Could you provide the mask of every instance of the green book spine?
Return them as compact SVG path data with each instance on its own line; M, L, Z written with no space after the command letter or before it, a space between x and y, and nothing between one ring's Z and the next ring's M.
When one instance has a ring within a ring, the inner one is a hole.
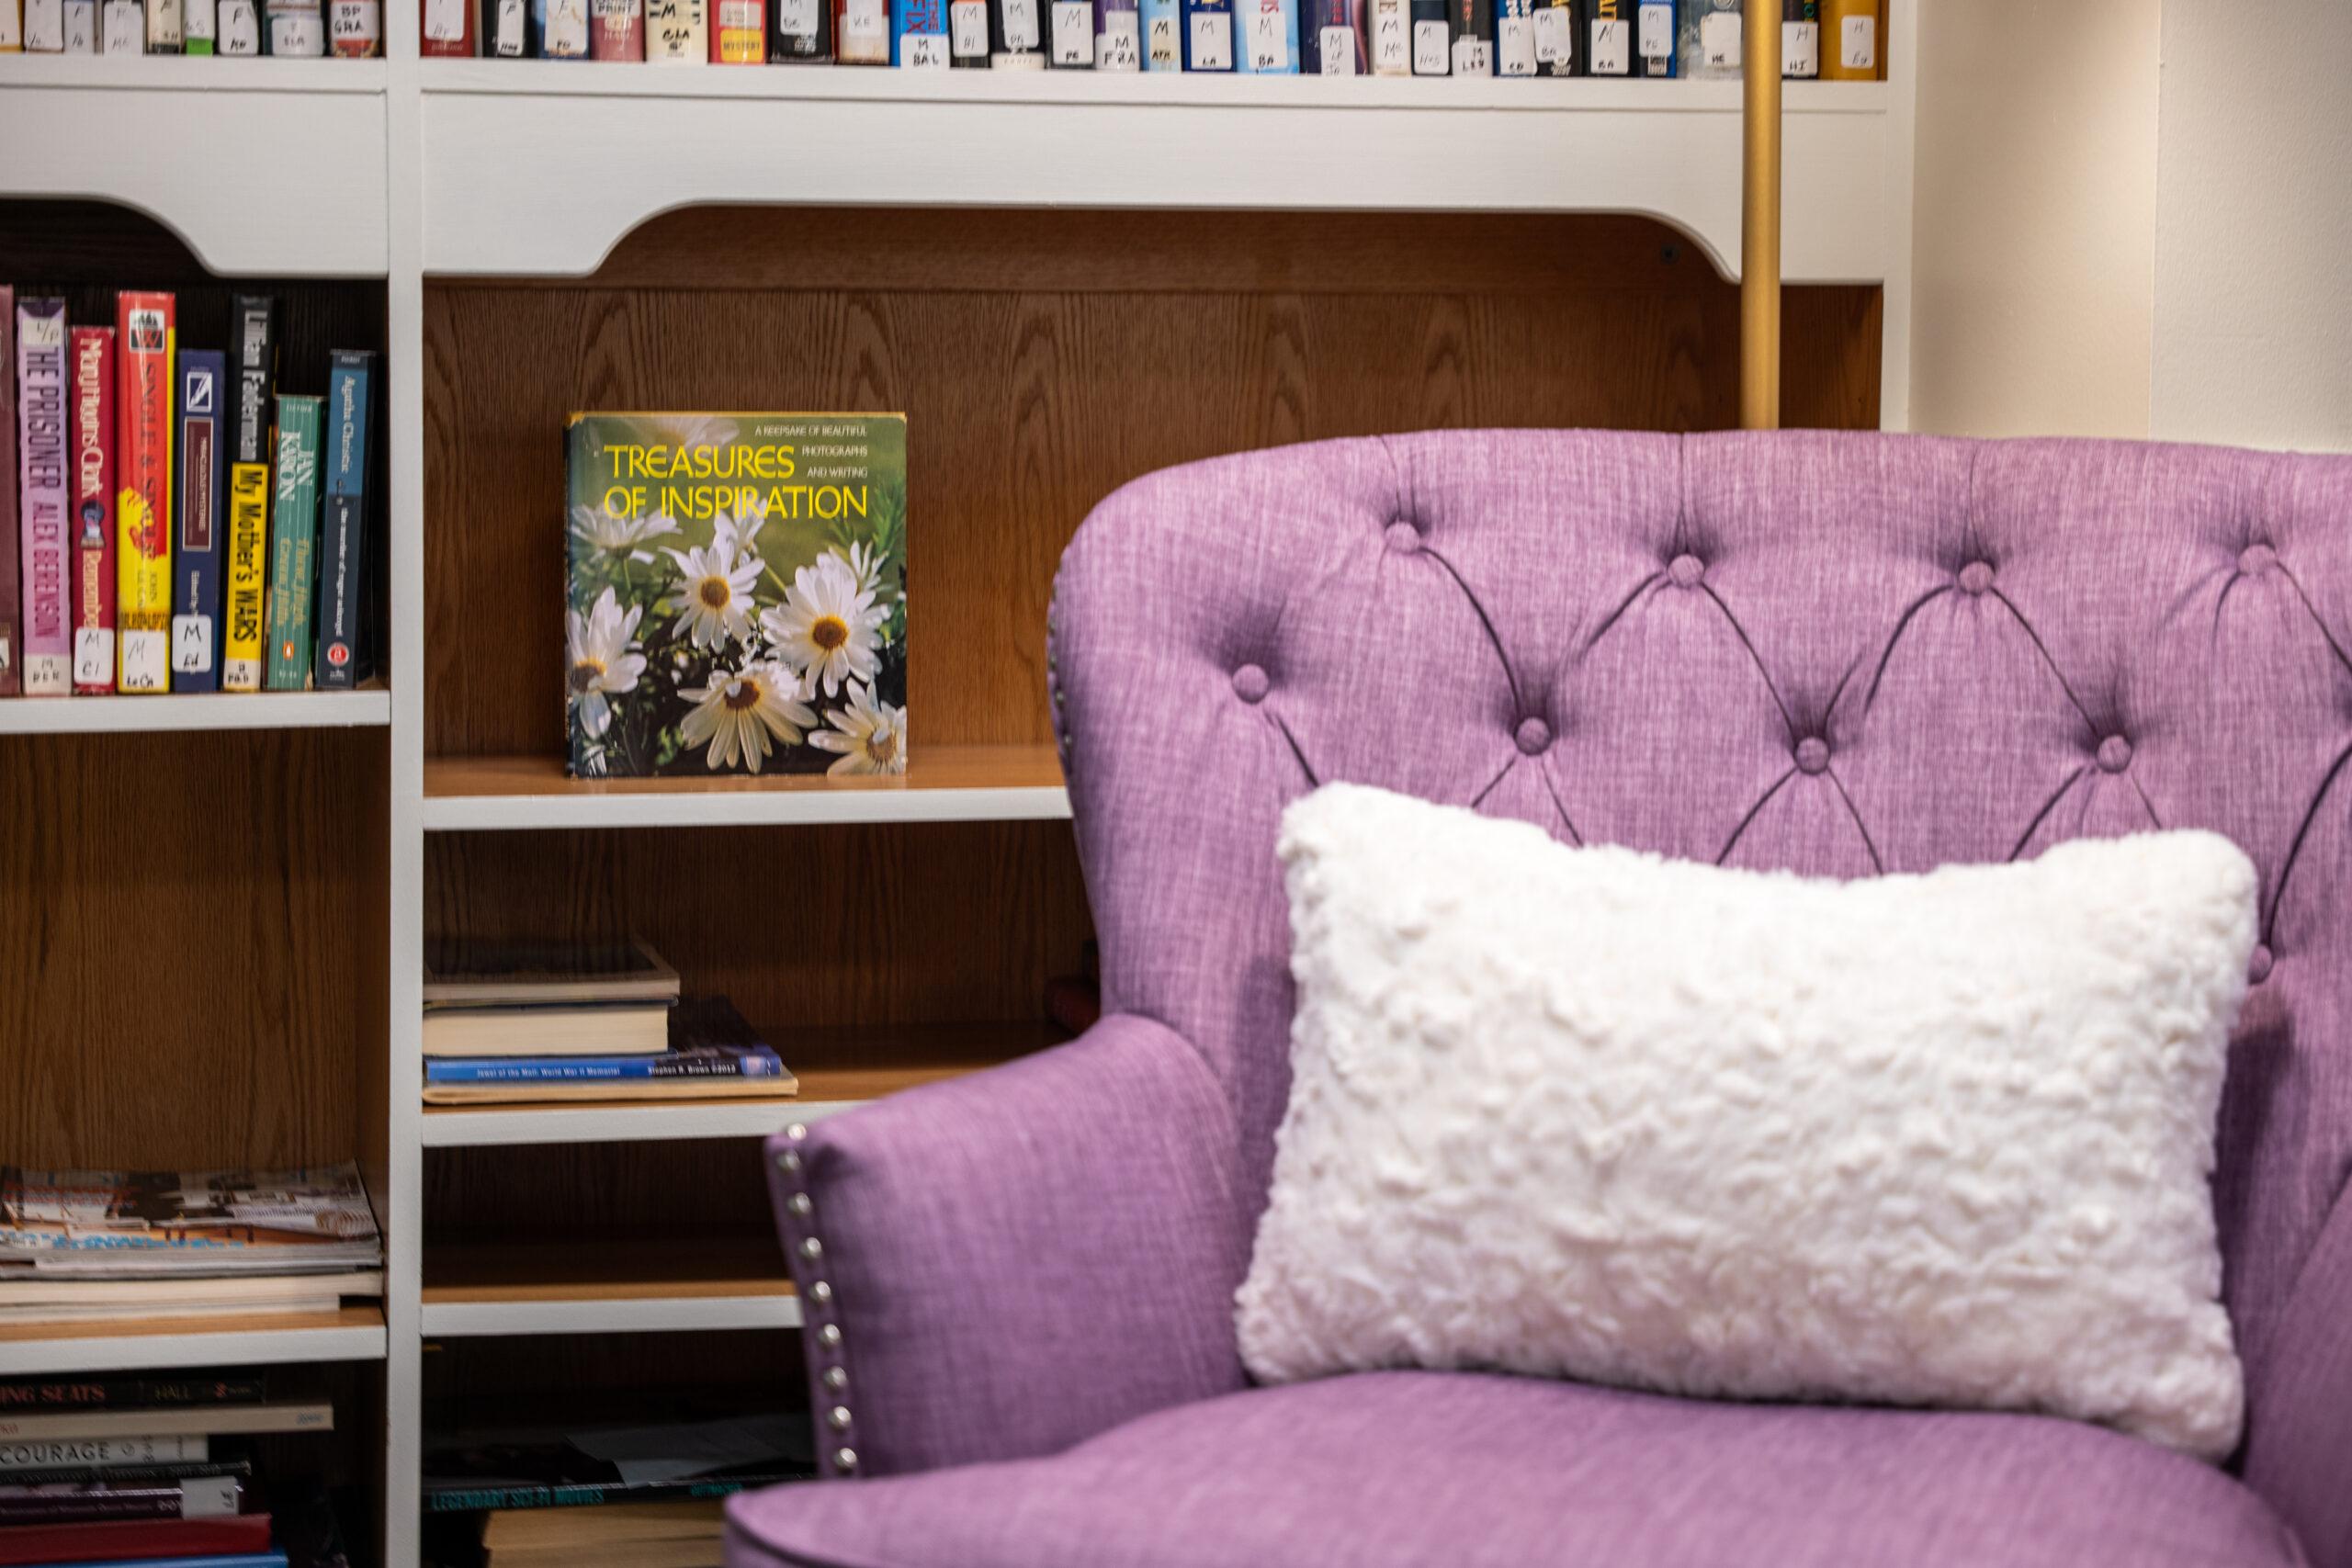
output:
M275 510L267 599L267 690L301 691L311 686L312 620L319 494L318 480L322 399L282 394L276 397L277 438Z

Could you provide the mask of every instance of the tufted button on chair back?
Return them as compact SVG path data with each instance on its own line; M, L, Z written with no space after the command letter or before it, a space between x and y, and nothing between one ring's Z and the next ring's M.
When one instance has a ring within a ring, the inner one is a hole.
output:
M2352 808L2352 460L2103 442L2001 443L1819 434L1690 435L1489 431L1336 442L1231 457L1147 477L1102 503L1065 557L1054 620L1053 698L1102 948L1107 1006L1159 1019L1196 1043L1232 1094L1261 1194L1287 1089L1288 933L1274 839L1281 807L1321 781L1358 781L1540 824L1566 842L1616 842L1694 860L1846 877L2029 857L2064 839L2196 825L2233 837L2261 870L2261 942L2231 1061L2215 1178L2230 1303L2250 1371L2352 1158L2352 940L2345 914Z

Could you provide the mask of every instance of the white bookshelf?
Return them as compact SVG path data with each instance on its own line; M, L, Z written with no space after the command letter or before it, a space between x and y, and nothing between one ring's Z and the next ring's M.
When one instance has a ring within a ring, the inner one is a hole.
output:
M114 695L0 701L0 736L40 734L113 734L187 731L381 727L390 724L392 706L390 692L381 688L345 692L197 694L150 696Z
M0 1373L380 1359L386 1370L382 1561L417 1561L424 1342L427 1337L790 1327L800 1320L778 1258L672 1253L629 1265L557 1246L510 1248L503 1262L423 1243L425 1150L752 1138L960 1066L839 1086L810 1073L799 1102L424 1109L419 1044L427 838L438 833L1061 818L1070 808L1049 748L962 762L917 748L915 774L880 788L781 783L670 787L569 784L549 759L426 757L424 304L426 277L584 276L647 218L693 203L1554 211L1649 214L1682 231L1725 277L1739 257L1739 88L1732 84L1386 80L650 68L417 60L417 7L386 9L388 59L374 62L0 57L0 197L104 198L152 214L222 277L379 277L386 284L390 688L353 694L0 703L0 742L28 733L374 727L388 730L386 909L353 926L357 941L383 929L389 1045L383 1080L363 1093L362 1150L388 1244L385 1299L320 1321L83 1325L70 1333L0 1336ZM1912 166L1918 0L1894 0L1888 83L1795 85L1786 93L1785 275L1790 282L1883 283L1882 423L1908 424Z

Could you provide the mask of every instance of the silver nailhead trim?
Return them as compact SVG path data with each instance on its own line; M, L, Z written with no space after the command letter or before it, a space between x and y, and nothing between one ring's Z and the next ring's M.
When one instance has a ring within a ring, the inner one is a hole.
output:
M822 1380L827 1389L837 1393L845 1391L849 1381L845 1368L836 1366L825 1370Z
M812 1261L820 1258L823 1254L822 1244L817 1236L809 1235L802 1241L800 1250L803 1257Z
M843 1472L854 1472L857 1465L857 1455L852 1448L841 1447L836 1450L832 1457L836 1468Z
M813 1202L806 1192L793 1194L788 1201L792 1213L805 1219L813 1213Z
M811 1300L820 1305L831 1303L833 1292L829 1281L818 1280L811 1283L809 1294Z
M830 1410L828 1419L832 1427L838 1430L846 1430L852 1424L852 1413L846 1405L837 1404Z
M826 1349L838 1348L842 1341L842 1334L838 1325L828 1323L821 1327L819 1334L820 1342Z
M786 1149L778 1156L777 1163L780 1168L788 1173L797 1173L801 1168L801 1160L797 1151Z
M787 1138L796 1142L805 1140L808 1134L808 1129L805 1123L795 1122L787 1126L786 1133Z

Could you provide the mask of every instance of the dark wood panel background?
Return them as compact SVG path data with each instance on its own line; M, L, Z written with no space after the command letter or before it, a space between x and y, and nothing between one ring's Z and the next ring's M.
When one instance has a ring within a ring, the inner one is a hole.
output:
M346 1160L362 1153L360 1073L381 1071L386 1034L382 983L380 839L388 830L369 783L388 769L384 730L9 738L0 743L0 1159L40 1166L270 1166Z
M1736 422L1737 294L1673 232L1645 220L1453 215L829 211L774 209L687 209L646 225L591 280L429 286L426 307L427 750L443 755L561 750L561 430L568 412L601 408L903 410L910 416L911 721L921 741L1044 742L1043 628L1053 569L1069 535L1093 503L1130 477L1204 456L1305 439L1439 426L1566 425L1690 429ZM1877 420L1880 295L1874 287L1790 289L1786 321L1788 423L1865 427Z

